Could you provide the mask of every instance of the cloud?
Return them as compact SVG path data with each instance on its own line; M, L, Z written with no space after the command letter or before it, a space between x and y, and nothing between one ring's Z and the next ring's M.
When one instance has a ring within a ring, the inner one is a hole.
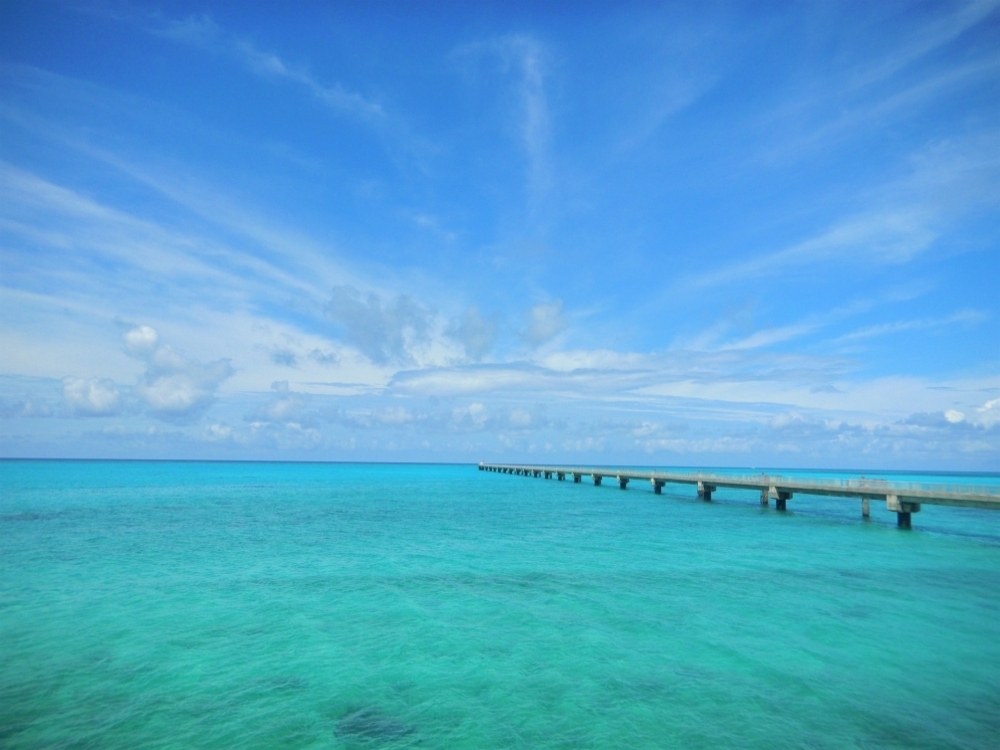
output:
M699 352L679 351L657 354L627 354L600 351L553 352L533 362L484 363L445 367L428 367L397 372L390 381L390 389L398 392L443 395L495 392L577 395L600 399L616 399L627 392L642 398L673 397L760 401L765 393L779 398L788 389L841 378L843 363L837 360L789 354L760 353L753 351Z
M48 417L52 415L53 411L50 405L43 401L30 397L26 397L22 399L14 401L0 401L0 418L10 419L11 418L25 418Z
M913 330L921 330L937 328L958 323L967 323L972 324L982 322L989 317L986 313L979 311L965 310L940 319L921 319L906 321L900 321L868 327L841 336L835 341L849 341Z
M254 423L291 423L310 428L315 427L319 420L317 415L311 407L312 398L307 394L294 392L290 390L288 381L276 381L271 385L276 394L270 402L261 405L245 416L246 421Z
M514 95L515 105L509 109L516 117L514 128L526 156L528 168L528 190L535 197L547 190L550 182L549 146L550 134L550 118L545 86L547 68L545 49L541 42L529 35L514 34L487 42L481 42L462 46L453 52L455 57L485 58L499 61L501 75L512 74L513 84L507 90Z
M545 189L549 180L548 165L549 116L544 82L544 50L538 41L530 37L519 35L507 37L500 42L499 47L505 63L518 69L521 76L518 89L522 104L521 136L529 162L529 185L535 193Z
M1000 398L996 398L988 401L982 406L976 408L976 414L972 419L978 424L987 427L993 427L1000 424Z
M875 212L845 220L806 240L781 250L730 265L683 282L694 287L708 287L755 278L773 276L795 267L812 267L819 262L830 261L841 262L860 259L889 264L903 263L930 247L938 236L938 232L930 228L927 210L898 209L893 211Z
M289 349L279 349L279 350L271 352L269 359L275 364L290 367L296 367L298 360L297 355Z
M380 120L385 118L385 112L381 105L347 89L338 83L330 85L321 82L304 68L290 65L276 54L259 50L249 41L227 33L207 14L168 21L153 32L159 35L215 54L229 56L258 77L290 81L305 88L320 102L337 111L370 120Z
M785 247L726 265L703 274L682 280L678 286L704 288L751 279L786 275L794 271L814 276L821 264L860 265L902 265L931 250L964 217L984 209L992 211L1000 198L996 187L1000 169L997 133L988 132L956 140L932 143L910 157L910 172L900 178L873 186L864 197L868 205L819 229L810 237Z
M474 402L467 406L454 409L452 415L453 422L456 427L470 429L480 430L484 428L490 419L490 413L482 403Z
M492 350L497 337L497 323L493 320L487 320L483 318L476 307L472 306L468 308L460 318L452 321L446 331L447 335L461 343L468 357L476 361L480 360Z
M822 384L810 388L810 393L815 394L841 394L845 392L831 384Z
M215 423L209 426L205 433L205 439L214 442L221 442L233 440L233 433L232 428L227 425Z
M159 337L155 329L148 326L138 326L127 331L123 336L127 353L146 364L146 370L140 377L135 389L136 394L154 414L163 418L183 418L205 410L212 403L218 386L235 372L229 360L223 359L203 364L186 358L168 345L159 343Z
M560 299L548 304L543 303L535 306L529 311L529 323L522 335L523 339L532 346L537 347L552 339L566 328L566 324L563 314L563 304Z
M809 333L818 327L819 323L802 323L758 331L738 341L720 346L719 350L743 350L760 348L787 341Z
M97 378L86 379L69 377L64 379L64 397L67 404L75 415L82 416L96 417L116 415L121 411L122 403L122 395L113 380Z
M393 363L413 363L411 349L414 344L427 340L431 316L431 312L405 295L400 295L385 303L378 294L370 293L365 297L356 288L349 286L339 286L334 288L326 310L330 318L343 329L346 341L355 346L374 363L382 365Z
M156 349L159 340L158 333L152 328L145 325L141 325L127 331L123 336L127 353L135 357L145 357L153 354Z
M509 422L511 426L517 429L521 429L528 428L532 423L532 416L527 410L520 408L514 408L509 415Z

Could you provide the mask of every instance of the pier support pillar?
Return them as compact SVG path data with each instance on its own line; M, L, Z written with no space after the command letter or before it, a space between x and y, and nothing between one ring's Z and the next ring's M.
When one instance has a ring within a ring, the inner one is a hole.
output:
M600 475L593 475L593 481L595 486L600 486L602 482L603 477Z
M661 494L664 483L663 481L653 478L650 480L655 494Z
M565 473L563 472L557 472L557 480L560 481L564 481L565 479Z
M870 507L869 498L863 497L861 503L861 514L863 519L870 519Z
M760 505L763 507L769 507L769 503L768 490L766 489L761 489L760 500Z
M552 477L552 472L550 471L545 471L544 474L544 478L547 479L551 479Z
M898 496L894 495L886 495L887 506L887 510L897 513L897 526L901 529L912 529L911 513L919 512L921 508L920 503L900 500Z
M533 471L533 476L536 478L540 477L542 475L542 471L538 470L534 470L536 471Z
M626 477L618 476L617 478L619 486L622 490L626 489L630 478Z
M716 490L716 486L708 484L698 481L697 486L698 498L710 503L712 497L712 493Z
M576 473L573 474L573 479L574 483L580 483L582 479L582 474Z
M786 511L786 501L792 497L792 492L781 490L774 486L771 486L768 491L769 498L773 498L775 501L775 506L778 511Z

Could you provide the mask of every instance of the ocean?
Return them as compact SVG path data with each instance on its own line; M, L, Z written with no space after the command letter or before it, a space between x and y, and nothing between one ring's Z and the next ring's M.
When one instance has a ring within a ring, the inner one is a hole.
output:
M905 532L877 501L866 523L855 500L794 497L784 514L760 506L754 493L720 489L711 503L699 502L691 487L606 487L479 472L475 466L176 462L2 461L0 470L0 748L983 748L1000 748L1000 512L925 506ZM1000 476L937 476L921 480L1000 485Z

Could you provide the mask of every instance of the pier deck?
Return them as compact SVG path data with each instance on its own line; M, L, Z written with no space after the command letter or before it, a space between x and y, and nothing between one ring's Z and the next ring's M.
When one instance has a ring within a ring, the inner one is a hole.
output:
M868 518L870 501L885 501L889 511L897 512L897 521L900 528L910 528L912 513L919 512L922 504L928 504L1000 510L1000 492L997 488L968 485L940 485L870 479L862 477L849 479L814 479L761 474L743 475L703 472L685 473L625 468L496 464L481 462L478 470L562 480L569 476L578 484L585 475L591 477L595 485L601 485L604 478L613 478L621 489L626 489L630 481L647 481L658 495L666 483L695 485L700 499L710 501L713 493L720 487L760 491L760 503L766 507L773 499L778 510L786 510L787 502L795 495L836 496L861 500L862 517Z

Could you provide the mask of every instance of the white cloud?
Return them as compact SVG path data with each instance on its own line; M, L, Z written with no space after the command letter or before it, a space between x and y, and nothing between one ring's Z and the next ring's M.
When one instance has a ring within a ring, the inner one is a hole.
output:
M127 331L123 336L125 343L126 351L131 355L137 357L144 357L153 354L158 344L159 337L155 329L145 325L141 325Z
M122 398L121 393L113 380L97 378L85 379L81 378L67 377L64 381L64 397L67 404L74 413L81 416L110 416L121 412Z
M235 372L227 358L204 364L188 359L168 345L160 344L157 332L149 326L138 326L126 332L123 336L127 350L132 356L145 362L146 369L136 386L135 392L154 414L166 418L178 418L185 417L206 409L211 403L220 384Z
M787 341L809 333L819 326L815 323L803 323L758 331L738 341L721 346L719 350L735 350L760 348Z
M228 441L233 439L233 433L232 428L227 425L215 423L209 426L206 433L206 439L215 442Z
M770 421L770 426L775 429L782 429L797 425L804 425L810 422L807 418L797 411L787 411L775 415Z
M976 413L973 419L977 424L987 427L992 427L1000 424L1000 398L996 398L988 401L980 407L975 408Z

